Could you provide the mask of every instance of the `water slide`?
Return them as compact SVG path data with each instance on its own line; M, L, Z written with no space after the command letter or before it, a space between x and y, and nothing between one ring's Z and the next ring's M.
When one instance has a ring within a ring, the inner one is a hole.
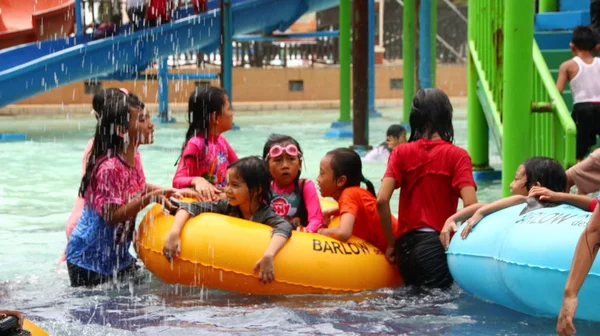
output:
M66 36L73 33L75 20L74 11L74 0L0 0L0 49L32 42Z
M157 59L190 50L199 50L207 54L220 46L220 19L219 0L212 0L208 2L209 12L199 15L193 15L189 9L183 11L179 18L168 24L155 28L142 30L132 34L126 33L96 41L90 41L89 36L77 36L26 44L6 49L0 50L0 107L75 81L87 80L109 75L114 78L123 80L132 79ZM339 0L232 0L233 36L255 32L270 33L276 30L284 31L304 14L322 10L339 5ZM15 2L24 0L11 0Z

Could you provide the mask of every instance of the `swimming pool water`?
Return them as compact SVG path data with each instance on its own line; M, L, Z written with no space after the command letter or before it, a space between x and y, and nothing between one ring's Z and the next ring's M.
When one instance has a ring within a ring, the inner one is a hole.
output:
M64 227L76 195L80 178L82 150L93 132L94 119L86 116L72 118L39 116L34 118L0 118L0 131L18 131L27 133L30 141L17 143L0 143L0 307L19 309L53 335L199 335L204 334L317 335L383 335L390 334L413 335L553 335L556 320L526 316L496 305L469 298L457 288L444 292L418 292L410 288L388 289L358 294L269 297L257 297L206 289L164 285L146 271L138 284L124 284L117 288L105 286L93 289L70 289L65 265L56 263L66 242ZM234 120L242 130L224 134L240 156L260 155L267 136L273 132L288 134L297 138L304 150L305 158L302 176L316 179L319 159L330 149L351 144L349 139L324 139L323 134L338 114L334 111L287 111L272 113L237 113ZM140 148L147 180L152 183L166 186L170 185L185 132L184 119L179 115L179 123L171 125L156 125L155 144ZM400 112L386 109L382 118L371 120L370 141L375 145L384 140L386 128L400 118ZM502 196L499 183L479 184L478 197L484 201L494 200ZM386 165L382 163L364 163L364 174L378 187ZM458 119L455 123L456 144L466 147L466 121ZM578 322L578 335L594 335L600 328L600 324ZM491 142L492 163L500 162ZM396 211L398 198L396 193L392 207Z

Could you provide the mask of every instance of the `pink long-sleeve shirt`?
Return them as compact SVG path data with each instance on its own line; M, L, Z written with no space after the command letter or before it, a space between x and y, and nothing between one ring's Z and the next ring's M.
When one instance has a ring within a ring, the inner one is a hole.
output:
M205 140L203 135L199 135L189 139L184 148L172 183L174 188L183 188L190 187L193 179L197 177L202 177L218 187L224 187L226 184L226 178L227 166L238 159L237 155L228 142L222 135L216 136L212 135L208 137L208 146L205 145Z
M271 206L276 214L289 220L292 218L297 216L298 208L300 204L300 200L296 196L294 183L286 188L280 188L273 182L271 186L271 190L273 194L273 198L271 202ZM303 183L303 186L302 196L307 210L308 220L306 230L310 232L317 232L318 228L323 222L323 216L317 191L313 182L309 180L300 180L301 188Z

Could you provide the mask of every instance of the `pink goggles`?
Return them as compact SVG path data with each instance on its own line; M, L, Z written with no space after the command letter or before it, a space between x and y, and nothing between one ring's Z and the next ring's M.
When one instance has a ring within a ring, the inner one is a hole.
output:
M288 155L293 156L300 156L301 153L300 153L298 149L294 144L290 144L289 146L283 147L279 145L273 145L269 151L268 158L275 158L281 156L285 151Z

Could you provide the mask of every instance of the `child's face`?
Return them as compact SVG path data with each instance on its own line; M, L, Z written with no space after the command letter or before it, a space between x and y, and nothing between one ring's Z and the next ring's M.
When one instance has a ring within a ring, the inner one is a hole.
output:
M215 127L218 133L220 134L227 131L232 129L233 125L233 113L230 107L230 103L227 95L225 95L225 101L221 115L216 115L215 122Z
M248 187L246 183L238 174L236 168L231 168L227 170L227 179L228 183L225 189L228 202L233 206L237 206L250 203L250 195Z
M389 136L387 136L386 141L387 144L389 149L392 150L398 145L406 142L406 132L402 132L399 137Z
M284 188L292 184L295 180L299 173L302 162L298 155L290 155L287 151L283 150L280 155L273 157L269 157L267 162L268 164L269 171L275 183L280 187ZM290 144L275 144L284 148Z
M336 179L333 171L331 165L331 156L324 156L320 162L320 167L319 174L317 178L317 183L319 187L322 197L333 197L342 186L340 185L338 179Z
M154 140L153 135L154 130L154 126L147 110L140 107L129 107L130 115L130 120L128 130L129 138L130 142L137 144L152 144Z
M510 184L510 190L513 195L518 195L527 196L528 192L526 186L527 180L525 168L523 165L520 165L517 170L515 174L515 176L513 180Z

